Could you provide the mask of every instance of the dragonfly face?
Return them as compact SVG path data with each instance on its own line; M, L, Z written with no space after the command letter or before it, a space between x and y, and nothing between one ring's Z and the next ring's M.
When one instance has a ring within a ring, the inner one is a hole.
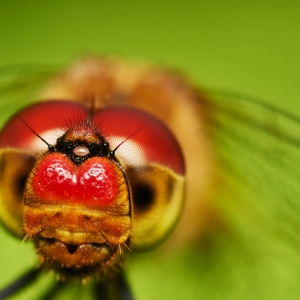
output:
M32 105L21 111L7 123L0 135L2 174L2 202L1 220L8 229L17 236L33 241L42 263L46 268L56 270L62 277L75 276L84 280L94 275L103 279L117 273L127 249L146 249L154 247L164 239L174 227L181 211L184 194L184 163L181 151L174 137L162 122L148 114L137 109L121 107L91 111L81 104L63 101L48 101ZM19 170L18 165L14 165L16 160L25 162ZM162 218L165 213L169 218ZM18 195L13 191L18 189Z

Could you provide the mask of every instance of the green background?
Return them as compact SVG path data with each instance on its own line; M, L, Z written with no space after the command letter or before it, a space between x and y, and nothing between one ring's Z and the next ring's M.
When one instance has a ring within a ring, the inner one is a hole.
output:
M119 55L128 58L150 61L181 70L201 85L211 88L224 88L243 92L263 99L297 113L300 108L299 72L300 68L300 1L294 1L180 1L62 1L0 1L0 65L17 65L29 63L66 63L86 54L103 53ZM134 281L134 288L142 299L151 299L151 289L164 298L165 289L172 289L173 299L180 293L177 278L185 278L182 274L176 277L176 271L189 269L181 261L171 260L171 265L158 264L156 268L145 256L141 265L137 261L133 262L130 279ZM1 232L1 253L9 253L10 256L0 257L1 268L0 273L1 283L8 282L35 262L30 246L19 245L19 241L12 239L5 243ZM168 266L168 272L161 276L165 281L159 286L151 286L151 280L157 278L157 270ZM196 295L186 294L187 299L197 299ZM27 255L25 260L21 251ZM198 283L196 279L190 285ZM148 277L149 285L145 284Z
M299 84L300 56L299 46L300 40L300 1L274 1L270 0L256 1L154 1L90 1L54 1L0 1L0 64L37 63L59 63L68 61L87 53L113 53L118 55L166 64L184 71L198 82L210 87L224 87L245 92L287 107L297 105L300 93Z

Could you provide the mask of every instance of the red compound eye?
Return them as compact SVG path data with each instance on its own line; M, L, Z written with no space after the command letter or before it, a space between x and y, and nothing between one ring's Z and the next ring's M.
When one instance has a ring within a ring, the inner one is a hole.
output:
M73 102L61 101L48 101L46 102L39 103L29 106L16 114L21 118L13 116L3 128L0 134L0 148L10 147L19 148L23 148L32 151L47 149L45 143L32 132L20 119L26 122L32 129L49 143L53 145L56 143L56 139L60 137L65 131L66 124L75 122L73 121L83 119L86 114L86 109L81 105Z
M129 164L145 165L154 162L158 163L172 169L177 173L184 174L184 162L181 150L175 138L162 122L148 114L142 111L126 107L120 107L118 108L111 108L101 111L98 115L103 125L103 132L107 137L112 149L117 146L128 137L130 138L123 144L119 148L116 153L120 157Z

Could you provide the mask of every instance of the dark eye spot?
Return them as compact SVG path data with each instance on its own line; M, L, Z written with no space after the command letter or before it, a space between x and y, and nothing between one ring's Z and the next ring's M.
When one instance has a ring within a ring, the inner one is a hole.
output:
M139 184L135 184L132 188L132 192L134 207L135 212L141 213L149 210L153 204L155 199L155 191L153 187L148 184L138 183Z
M15 182L15 190L17 193L19 197L23 197L22 196L24 192L25 186L27 180L27 176L18 176L20 177L16 177Z

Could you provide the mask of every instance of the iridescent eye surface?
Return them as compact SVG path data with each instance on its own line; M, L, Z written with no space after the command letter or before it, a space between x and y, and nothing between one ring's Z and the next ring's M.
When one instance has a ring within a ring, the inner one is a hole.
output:
M63 134L69 122L83 118L86 111L83 106L74 102L56 101L47 101L49 102L37 103L32 105L19 112L9 120L0 133L0 148L11 147L25 149L32 152L43 150L47 148L44 142L32 132L33 130L43 138L50 144L55 144L57 139ZM27 127L22 121L22 120L28 124ZM31 131L28 126L32 129Z
M162 122L146 113L132 108L118 107L101 110L91 113L82 105L70 102L58 101L49 101L30 106L21 111L9 121L0 134L0 159L3 165L2 172L7 179L0 187L2 196L2 207L1 220L10 231L18 236L29 236L34 242L45 265L65 275L73 272L74 267L80 276L87 277L95 273L101 276L116 269L120 259L119 247L129 247L135 250L145 250L156 246L172 231L180 214L184 196L184 159L176 140ZM10 168L16 159L23 161L22 168ZM85 252L81 252L81 245L85 245ZM13 203L14 211L9 209Z

